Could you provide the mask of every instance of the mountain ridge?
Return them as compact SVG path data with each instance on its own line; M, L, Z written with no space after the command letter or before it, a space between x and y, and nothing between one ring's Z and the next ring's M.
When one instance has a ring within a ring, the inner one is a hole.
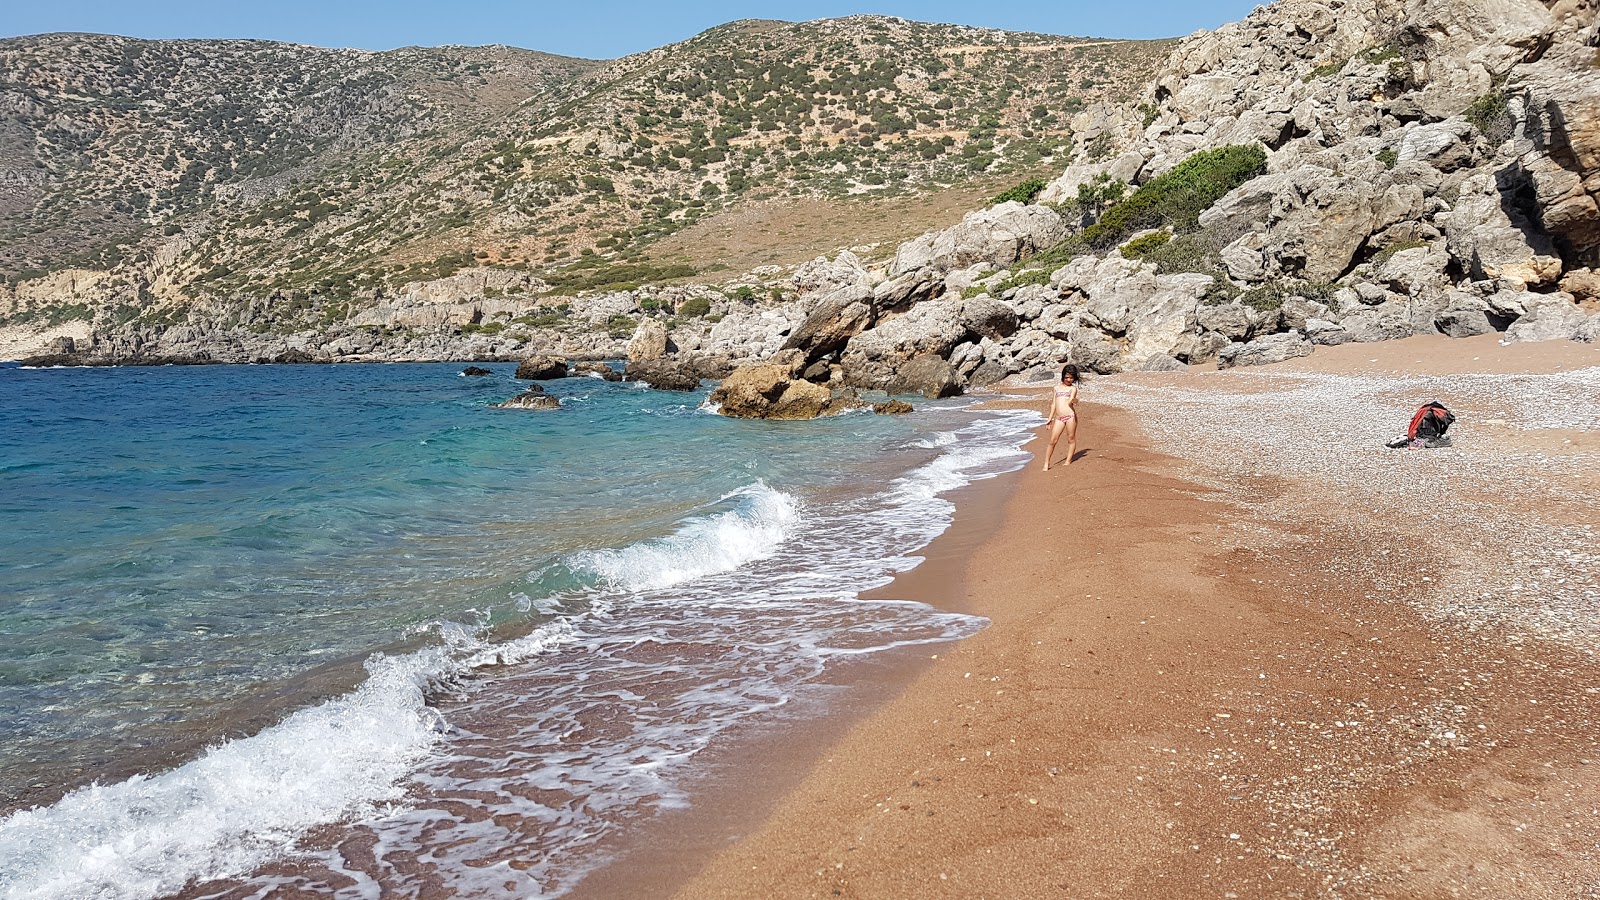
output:
M48 35L0 40L6 79L0 83L0 181L14 187L0 195L0 273L19 297L22 283L62 270L104 270L125 304L147 308L204 300L318 294L361 306L384 291L481 263L535 270L595 255L640 260L634 249L750 196L843 198L970 182L979 176L1026 169L1060 149L1069 112L1115 93L1164 54L1164 42L1097 42L863 16L803 23L740 19L668 46L613 60L585 60L502 46L344 50L256 41L149 41L103 36L65 53L59 44L83 39ZM1040 78L996 58L998 48L1061 46L1049 61L1029 57ZM163 77L183 82L197 71L217 80L218 92L155 90ZM1070 91L1057 88L1065 73L1079 73Z

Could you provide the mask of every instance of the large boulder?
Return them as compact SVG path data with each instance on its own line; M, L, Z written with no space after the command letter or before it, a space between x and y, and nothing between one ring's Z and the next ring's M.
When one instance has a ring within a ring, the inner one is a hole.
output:
M847 250L841 252L831 261L824 256L820 256L800 266L793 275L792 282L799 293L803 295L817 292L825 293L856 284L871 284L870 274L856 255Z
M624 380L623 374L604 362L589 361L575 363L569 367L569 374L598 377L609 382L619 382Z
M832 290L818 298L802 322L793 329L783 346L783 351L800 350L808 363L839 351L854 337L875 323L877 312L872 288L862 283L854 283Z
M1494 330L1493 325L1488 316L1488 306L1482 299L1461 291L1450 291L1447 296L1445 308L1434 318L1434 325L1441 333L1454 338L1464 338L1488 333Z
M805 356L797 350L785 351L762 363L740 367L729 374L709 397L718 407L719 413L728 417L787 420L804 420L841 411L860 404L847 400L835 400L833 393L829 388L806 381L799 377L805 363Z
M962 302L959 312L960 322L971 333L994 340L1003 340L1015 332L1019 326L1019 317L1012 307L986 294L982 294Z
M1310 355L1313 349L1312 342L1294 331L1268 335L1246 343L1235 343L1222 350L1218 357L1218 368L1272 364Z
M1511 341L1530 342L1562 339L1571 340L1577 339L1588 318L1569 294L1556 293L1547 295L1534 295L1526 304L1527 312L1506 328L1506 338Z
M948 361L938 356L924 355L912 359L898 366L884 388L890 394L919 394L932 400L962 394L961 382L954 369Z
M1554 53L1548 60L1519 72L1518 82L1528 88L1526 130L1531 141L1517 162L1528 177L1539 211L1539 221L1545 231L1564 240L1581 257L1600 258L1600 80L1592 63L1594 50L1590 47L1572 48L1569 59ZM1595 15L1593 4L1588 4L1590 18Z
M668 353L668 334L665 324L658 319L646 317L640 321L627 347L627 357L629 362L644 362L660 359Z
M1398 160L1424 163L1440 172L1452 172L1472 165L1475 161L1479 136L1475 127L1460 116L1441 122L1413 126L1404 133L1396 150Z
M840 361L850 383L872 387L883 386L901 363L914 357L928 355L946 357L970 332L962 317L965 302L958 298L947 297L918 304L906 313L887 320L853 337L846 346Z
M1253 280L1271 276L1300 278L1312 282L1332 282L1350 268L1357 254L1373 234L1400 222L1422 216L1427 195L1421 186L1396 182L1386 173L1378 178L1357 170L1340 174L1318 165L1306 164L1285 172L1273 173L1253 179L1224 197L1200 216L1200 225L1223 234L1241 234L1260 229L1265 233L1247 246L1237 242L1231 246L1230 271L1235 267ZM1259 245L1261 256L1259 275L1254 258L1245 253Z
M1045 206L1027 205L1012 201L970 213L960 223L943 231L929 233L900 246L888 271L890 279L916 272L930 270L942 277L944 273L985 262L1004 268L1027 256L1058 243L1067 236L1066 224L1058 213Z
M526 359L520 364L515 373L515 378L525 380L550 380L568 377L568 365L567 360L557 357L540 355Z
M698 390L701 380L698 374L686 367L681 366L669 358L654 360L649 360L629 363L624 376L629 380L643 382L653 389L685 392Z

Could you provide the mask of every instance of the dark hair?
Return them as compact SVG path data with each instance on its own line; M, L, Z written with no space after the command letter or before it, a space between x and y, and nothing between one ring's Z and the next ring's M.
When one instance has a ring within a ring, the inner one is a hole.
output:
M1062 380L1066 380L1069 375L1072 379L1073 383L1077 383L1080 379L1080 370L1078 366L1074 364L1066 364L1061 371L1061 376Z

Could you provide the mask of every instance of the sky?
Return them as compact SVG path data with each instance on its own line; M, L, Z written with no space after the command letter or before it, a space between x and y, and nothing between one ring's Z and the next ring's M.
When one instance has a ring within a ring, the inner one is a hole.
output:
M0 3L0 37L62 31L106 33L148 38L252 38L378 50L410 45L501 44L586 58L612 58L665 45L735 19L758 18L798 21L866 13L893 15L919 20L1066 35L1127 38L1174 37L1241 18L1257 5L1255 0L955 0L782 0L758 4L713 0L562 0L455 0L446 3L415 0L262 0L251 2L192 0L8 0Z

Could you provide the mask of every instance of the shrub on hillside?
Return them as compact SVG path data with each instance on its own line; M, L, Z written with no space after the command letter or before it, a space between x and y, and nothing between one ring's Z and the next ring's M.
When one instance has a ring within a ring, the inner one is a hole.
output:
M1012 201L1024 203L1032 203L1047 186L1047 182L1040 178L1033 178L1019 184L996 196L992 202L996 205Z
M1103 250L1114 246L1131 234L1145 229L1169 227L1178 232L1196 229L1199 215L1233 189L1265 172L1266 154L1260 145L1231 145L1193 154L1172 170L1144 184L1130 196L1110 207L1096 224L1085 230L1082 237L1090 246Z
M1134 239L1123 245L1120 249L1121 255L1128 259L1143 259L1153 252L1170 242L1172 235L1167 231L1156 231Z
M709 314L711 308L709 299L702 296L695 296L685 301L679 309L679 314L684 317L697 318L704 317Z

